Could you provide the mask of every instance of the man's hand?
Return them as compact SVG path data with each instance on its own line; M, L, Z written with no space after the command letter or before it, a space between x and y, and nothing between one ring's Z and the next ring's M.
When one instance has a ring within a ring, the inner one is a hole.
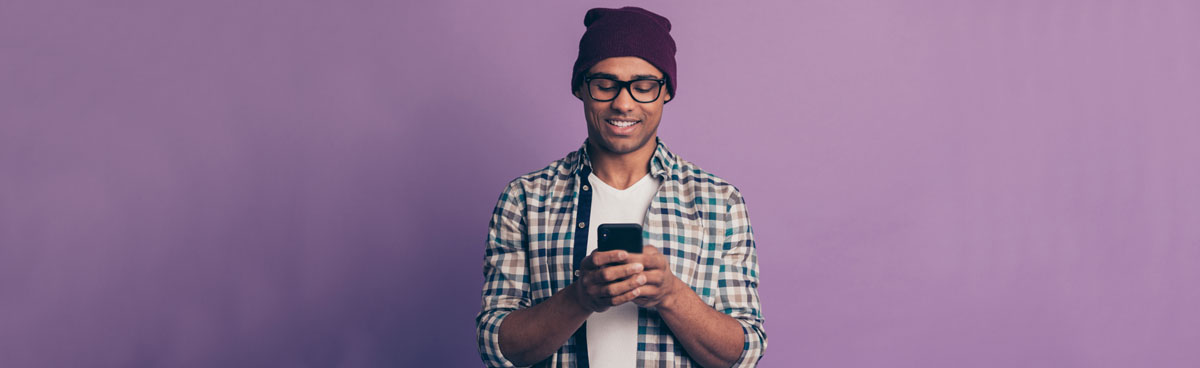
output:
M644 276L646 280L645 284L630 292L638 295L633 301L639 306L647 308L659 308L669 306L671 302L685 291L692 291L686 285L671 272L667 258L659 249L653 246L644 246L642 254L631 254L626 262L644 265L644 270L639 276Z
M649 278L641 273L645 267L641 262L633 262L632 258L639 255L632 255L622 250L601 252L594 252L583 259L580 271L576 296L576 302L585 309L592 312L602 312L611 307L623 304L643 295L639 288L647 283Z

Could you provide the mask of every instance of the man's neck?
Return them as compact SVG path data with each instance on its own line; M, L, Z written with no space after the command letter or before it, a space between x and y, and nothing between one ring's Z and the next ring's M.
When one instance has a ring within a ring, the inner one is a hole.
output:
M652 143L658 141L655 139L633 152L623 154L619 154L600 148L589 140L589 154L593 171L596 176L605 183L614 188L620 190L626 189L636 183L649 172L649 163L658 145Z

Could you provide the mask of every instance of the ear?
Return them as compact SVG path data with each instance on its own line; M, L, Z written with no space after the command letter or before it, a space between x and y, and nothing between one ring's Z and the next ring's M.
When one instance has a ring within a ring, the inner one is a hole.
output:
M583 99L581 95L580 88L576 88L572 93L576 98L582 101L583 101Z
M674 99L670 91L664 91L665 95L664 98L664 105Z

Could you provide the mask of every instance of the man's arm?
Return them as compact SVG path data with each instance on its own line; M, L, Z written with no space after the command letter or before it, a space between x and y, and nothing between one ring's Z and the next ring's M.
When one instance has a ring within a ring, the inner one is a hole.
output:
M530 365L545 359L559 349L593 312L603 311L612 306L625 303L637 297L635 289L645 283L645 278L629 278L643 270L642 264L623 264L629 256L625 251L596 252L584 258L578 279L546 300L531 307L529 280L525 249L526 225L524 221L525 197L515 181L503 193L493 213L484 265L483 308L476 320L479 348L482 359L488 366L507 367L518 365Z
M639 289L642 296L634 300L639 306L656 308L674 336L694 360L706 367L755 366L766 348L766 336L762 326L762 320L757 292L758 276L757 258L753 236L742 198L736 190L731 195L728 215L729 228L723 246L722 260L724 271L718 276L720 284L714 306L709 306L687 285L670 272L665 256L656 248L648 246L641 256L635 256L631 261L646 263L648 283Z
M645 246L642 255L635 256L634 261L645 263L647 270L643 274L649 281L636 292L642 295L633 301L640 306L647 308L655 308L664 321L670 328L672 334L694 360L704 367L731 367L743 353L744 331L736 320L706 304L690 287L671 272L666 256L656 247Z
M577 288L572 284L541 303L529 308L512 311L500 326L499 333L499 346L504 356L517 366L528 366L545 359L558 350L564 343L583 323L591 313L574 302L569 295Z
M515 364L503 354L500 345L500 330L503 323L514 311L530 306L530 288L526 256L525 194L518 181L513 181L504 190L494 210L490 224L483 267L485 280L482 293L482 308L477 318L477 335L479 352L484 363L490 367L511 367Z
M629 255L623 251L596 252L583 259L580 278L542 303L532 307L512 312L499 328L500 347L504 355L518 365L530 365L545 359L559 349L563 344L584 322L594 312L602 312L610 307L628 302L637 297L636 289L645 283L645 278L627 278L643 270L640 264L625 264L601 266L627 259Z
M676 338L693 359L705 367L732 367L743 353L744 332L737 320L714 309L705 303L689 288L672 302L660 304L657 310Z
M725 270L718 275L721 286L717 289L713 307L718 311L731 317L741 325L744 337L742 353L733 366L742 367L754 367L762 357L767 345L767 336L764 329L760 301L757 290L759 279L759 269L757 261L757 248L745 203L739 191L735 188L731 193L728 203L727 219L729 224L723 244L722 262Z

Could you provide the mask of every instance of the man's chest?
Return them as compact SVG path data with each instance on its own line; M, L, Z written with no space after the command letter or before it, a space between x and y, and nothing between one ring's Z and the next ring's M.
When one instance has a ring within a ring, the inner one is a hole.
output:
M727 209L717 200L695 195L696 191L671 181L663 181L650 197L649 203L642 206L636 217L643 227L643 243L660 249L667 257L673 273L695 290L697 294L711 304L713 291L717 286L717 275L723 265L721 258L727 226ZM596 216L595 202L580 207L579 190L560 190L526 197L535 200L526 205L529 210L526 235L532 299L535 305L571 283L573 272L573 258L577 250L575 238L585 232L579 230L587 228L594 234L594 228L605 216Z

